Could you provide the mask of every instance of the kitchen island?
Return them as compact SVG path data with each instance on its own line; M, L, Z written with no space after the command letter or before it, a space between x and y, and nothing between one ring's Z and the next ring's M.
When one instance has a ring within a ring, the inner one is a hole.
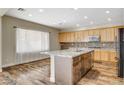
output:
M51 82L55 82L57 84L76 84L81 78L83 76L92 68L93 64L93 50L91 49L85 48L87 49L82 49L77 51L75 50L69 50L71 49L64 50L60 50L48 52L45 52L45 54L49 54L51 59L50 66L51 64L50 69L50 80Z

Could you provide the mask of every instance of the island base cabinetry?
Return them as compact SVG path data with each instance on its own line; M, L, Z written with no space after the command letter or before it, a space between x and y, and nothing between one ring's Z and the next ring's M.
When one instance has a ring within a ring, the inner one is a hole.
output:
M81 56L77 57L76 56L76 60L78 58L80 59L77 61L73 61L73 83L76 84L80 79L82 75L80 74L82 74L81 71L82 73L81 69L82 71L81 66L81 59L80 61L81 57Z
M92 61L93 52L89 52L89 53L82 54L82 55L71 58L67 57L57 56L55 58L55 82L58 84L65 84L69 85L70 84L76 84L82 77L83 76L90 70L93 65L93 59Z
M84 55L82 55L81 67L82 71L81 69L82 73L82 76L86 74L89 69L90 71L90 69L93 65L93 52L89 52L91 53L87 53Z

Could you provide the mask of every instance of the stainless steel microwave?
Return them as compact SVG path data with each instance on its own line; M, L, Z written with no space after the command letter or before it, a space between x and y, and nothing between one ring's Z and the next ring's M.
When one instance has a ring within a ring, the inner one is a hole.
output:
M100 41L100 37L98 36L88 36L88 41L91 42L99 42Z

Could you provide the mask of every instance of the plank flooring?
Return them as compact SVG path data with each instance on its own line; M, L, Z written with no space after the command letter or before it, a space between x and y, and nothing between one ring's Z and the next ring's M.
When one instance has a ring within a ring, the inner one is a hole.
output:
M38 61L24 64L8 67L3 69L3 72L0 73L0 84L3 85L54 85L54 83L50 82L50 61L49 59L45 59L45 60ZM106 63L96 62L94 63L94 67L83 77L82 78L77 84L80 85L120 85L124 84L124 80L120 78L117 77L117 67L115 63L115 65Z
M110 62L101 63L103 62L98 62L96 63L95 61L94 66L91 71L90 71L76 84L91 85L123 85L124 83L124 79L117 77L117 72L118 74L117 69L117 64L109 63Z

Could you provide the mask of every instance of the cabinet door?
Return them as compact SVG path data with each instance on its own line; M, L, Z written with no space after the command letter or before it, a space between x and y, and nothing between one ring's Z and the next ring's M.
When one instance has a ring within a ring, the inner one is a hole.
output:
M108 29L107 30L107 41L110 42L115 42L115 32L114 28L110 28Z
M84 31L80 31L80 41L83 42L84 42L84 36L85 38Z
M106 28L108 29L103 29L100 31L101 41L102 42L115 42L115 28Z
M88 31L84 31L83 34L84 32L84 42L87 42L88 40Z
M82 56L82 65L81 63L82 67L81 65L82 69L81 67L82 71L81 69L82 75L82 76L91 68L92 64L92 53L88 53L83 55Z
M73 65L73 83L75 84L80 80L81 76L81 61L77 61L79 62L75 62Z
M94 34L94 30L88 30L88 36L93 36Z
M108 51L109 53L109 61L112 62L117 62L116 58L117 56L117 55L116 51Z
M75 37L75 33L74 32L70 32L70 42L74 42L75 38L73 37Z
M99 29L97 30L93 30L93 35L98 36L100 36L100 30Z
M62 32L61 35L61 42L66 42L67 40L67 36L66 32Z
M100 50L95 50L94 53L94 61L100 61L101 59L101 54Z
M101 29L100 32L101 42L106 42L107 40L107 34L105 29Z
M71 41L71 37L70 32L66 32L66 41L64 42L70 42Z
M64 42L64 34L63 33L59 33L59 42Z
M101 50L101 61L109 61L109 52L105 50Z
M73 32L75 33L75 37L73 38L75 38L74 41L77 42L81 42L81 32L79 31L77 32Z

